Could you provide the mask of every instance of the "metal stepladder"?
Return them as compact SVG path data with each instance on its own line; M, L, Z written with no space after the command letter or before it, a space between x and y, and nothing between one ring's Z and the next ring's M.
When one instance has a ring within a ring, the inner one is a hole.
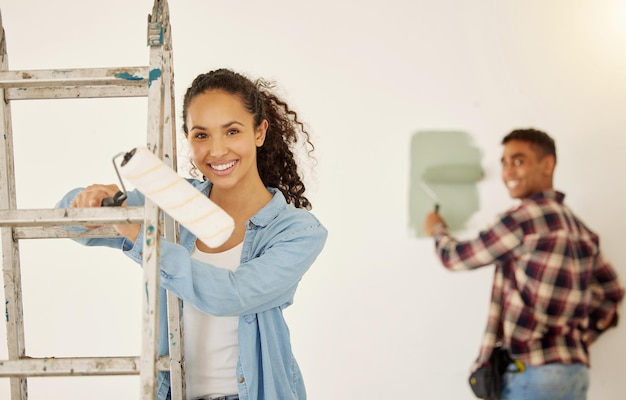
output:
M147 198L144 207L108 207L77 209L17 209L10 102L17 100L41 99L148 97L148 120L147 147L172 168L176 169L176 138L174 104L174 80L169 12L167 0L154 0L152 12L149 16L147 39L150 50L150 61L147 67L101 68L13 71L8 70L5 33L0 20L0 94L4 100L0 106L3 123L0 136L0 229L2 249L2 267L5 293L7 337L9 360L0 360L0 378L10 378L11 400L27 400L27 377L102 375L140 375L140 391L142 400L156 399L157 371L170 371L172 400L185 400L184 360L180 299L168 292L167 298L169 341L169 356L157 358L159 305L160 240L162 236L171 241L178 241L178 230L175 222L165 214ZM144 223L146 237L143 254L143 279L141 290L145 292L142 309L142 347L140 356L118 357L30 358L26 354L22 303L19 240L43 238L102 237L118 236L110 225L118 223ZM71 232L60 227L69 225L105 225L86 232Z

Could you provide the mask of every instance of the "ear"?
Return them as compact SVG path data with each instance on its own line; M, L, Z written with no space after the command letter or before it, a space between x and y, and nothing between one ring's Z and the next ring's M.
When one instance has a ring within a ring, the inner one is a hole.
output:
M261 147L264 143L266 137L266 133L269 125L268 120L264 119L255 130L255 143L257 147Z
M556 160L554 156L552 155L545 155L542 161L543 165L543 171L546 176L552 176L555 168Z

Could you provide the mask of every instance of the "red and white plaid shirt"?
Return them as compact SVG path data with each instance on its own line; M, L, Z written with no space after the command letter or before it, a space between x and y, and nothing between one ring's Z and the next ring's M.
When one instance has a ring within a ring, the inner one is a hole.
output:
M617 309L624 296L624 289L612 267L600 252L598 236L590 230L563 204L564 193L548 190L522 200L520 205L502 214L474 240L458 241L449 235L445 228L439 229L435 235L437 253L445 267L451 270L468 270L492 264L496 265L488 320L479 355L473 367L475 369L486 363L496 342L501 340L513 357L530 365L541 365L551 363L582 363L589 366L588 350L582 335L588 335L594 339L603 331L596 327L596 323L615 313L614 326L617 322Z

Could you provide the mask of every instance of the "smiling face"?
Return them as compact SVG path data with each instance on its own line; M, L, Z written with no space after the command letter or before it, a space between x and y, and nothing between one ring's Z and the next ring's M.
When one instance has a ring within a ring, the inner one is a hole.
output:
M186 136L191 149L193 162L201 173L213 183L214 190L255 187L261 182L257 168L256 157L257 148L263 145L268 124L264 119L259 126L254 127L254 116L246 109L238 96L219 90L209 90L194 97L190 102L186 113L187 117L186 122L188 129Z
M525 198L545 190L552 188L552 178L555 164L555 160L554 156L541 154L539 150L529 142L521 140L512 140L504 144L504 149L501 161L502 165L502 179L512 198L520 199Z

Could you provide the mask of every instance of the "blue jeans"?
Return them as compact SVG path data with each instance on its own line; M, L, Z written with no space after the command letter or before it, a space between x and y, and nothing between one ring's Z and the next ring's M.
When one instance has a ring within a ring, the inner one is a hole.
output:
M503 377L503 384L501 400L586 400L589 381L588 368L582 364L564 364L556 363L539 366L526 366L526 370L520 373L506 372ZM513 365L509 369L516 369Z

